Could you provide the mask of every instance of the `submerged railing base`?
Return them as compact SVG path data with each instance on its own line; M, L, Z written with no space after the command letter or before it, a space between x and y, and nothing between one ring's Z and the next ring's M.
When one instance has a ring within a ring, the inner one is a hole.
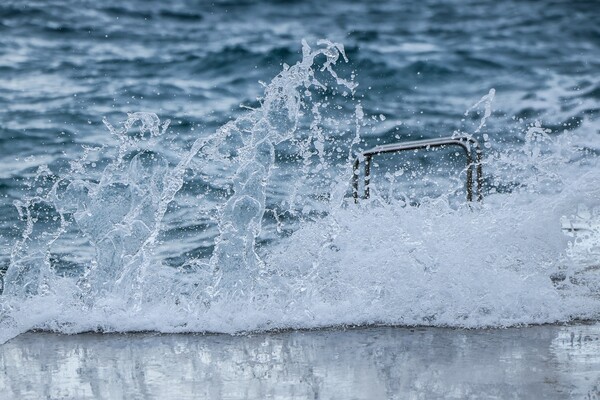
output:
M467 161L467 181L466 185L467 189L467 201L473 201L473 167L476 166L477 184L477 200L482 201L483 197L482 188L483 184L482 161L482 151L478 141L468 136L451 136L453 137L420 140L377 146L369 150L362 152L356 159L353 166L352 184L353 188L353 197L356 203L359 197L359 170L361 159L364 159L365 166L364 171L365 176L364 181L364 199L370 198L370 173L372 157L376 155L399 152L404 151L426 149L437 147L454 146L459 146L464 150Z

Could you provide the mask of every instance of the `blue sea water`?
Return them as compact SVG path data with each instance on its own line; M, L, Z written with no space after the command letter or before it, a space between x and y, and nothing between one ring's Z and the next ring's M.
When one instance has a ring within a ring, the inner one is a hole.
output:
M374 2L342 1L119 1L3 1L0 6L0 263L5 287L0 302L1 339L32 328L74 332L87 330L238 331L338 325L387 324L477 327L597 319L600 313L597 272L600 236L598 175L600 82L600 9L595 1L390 1ZM351 164L361 151L380 144L457 134L474 136L484 148L484 204L466 204L462 159L450 150L380 158L374 166L371 200L353 204L350 188Z

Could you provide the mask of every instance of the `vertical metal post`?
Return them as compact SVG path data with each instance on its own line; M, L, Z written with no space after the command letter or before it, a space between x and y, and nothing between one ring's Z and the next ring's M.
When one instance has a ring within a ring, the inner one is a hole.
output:
M358 200L359 194L358 195L359 188L359 168L360 162L359 158L356 158L353 165L352 178L352 186L354 202L358 204Z
M483 199L483 183L482 160L482 153L481 149L477 144L476 149L477 171L477 183L478 195L477 199L480 203Z
M371 164L371 160L372 156L370 155L366 155L365 158L365 169L364 190L364 199L368 199L370 195L370 180Z
M466 170L467 178L467 201L471 202L473 199L473 173L472 158L471 149L470 148L466 151L467 165L467 172Z

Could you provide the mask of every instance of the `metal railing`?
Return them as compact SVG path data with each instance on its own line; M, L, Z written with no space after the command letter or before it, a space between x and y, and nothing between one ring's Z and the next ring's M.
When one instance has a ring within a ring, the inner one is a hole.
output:
M358 202L359 178L359 170L361 158L364 158L365 167L364 172L365 176L364 181L364 198L368 199L370 195L370 174L372 157L376 155L404 151L426 149L437 147L452 146L460 146L464 151L466 156L467 162L466 178L467 182L467 201L473 201L473 167L476 166L477 184L477 200L482 201L483 197L482 188L483 184L482 161L482 150L477 140L467 136L452 137L420 140L377 146L369 150L362 152L356 159L353 166L352 187L353 185L353 195L355 202Z

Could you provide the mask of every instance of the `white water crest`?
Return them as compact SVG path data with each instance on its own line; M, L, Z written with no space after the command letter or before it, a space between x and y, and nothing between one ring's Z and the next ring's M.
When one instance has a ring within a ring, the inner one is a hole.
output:
M85 147L81 159L73 161L69 173L58 175L41 168L31 194L16 205L24 223L22 239L14 246L0 301L0 342L33 328L72 333L86 331L234 332L341 325L386 324L470 327L504 326L598 318L600 311L598 284L592 266L597 265L600 185L596 159L573 145L571 133L555 134L538 123L522 131L522 142L496 152L485 130L496 94L494 88L466 112L473 112L483 105L483 116L471 134L485 142L486 197L483 203L456 202L456 192L463 192L464 168L441 195L409 200L386 195L386 181L373 182L371 198L354 203L348 191L353 161L364 145L360 133L366 122L360 102L353 97L357 84L334 71L340 61L348 62L342 45L320 40L314 49L303 41L301 62L285 67L266 87L260 106L229 122L213 134L200 135L188 151L165 151L165 144L172 128L154 113L134 112L116 129L106 118L103 123L118 141L117 149ZM193 182L207 186L190 200L207 224L194 232L198 242L208 242L209 255L188 257L173 267L164 255L179 239L165 234L171 228L185 226L190 210L182 207L186 184ZM329 105L333 95L345 100L349 113ZM391 185L404 174L397 171L388 174Z

